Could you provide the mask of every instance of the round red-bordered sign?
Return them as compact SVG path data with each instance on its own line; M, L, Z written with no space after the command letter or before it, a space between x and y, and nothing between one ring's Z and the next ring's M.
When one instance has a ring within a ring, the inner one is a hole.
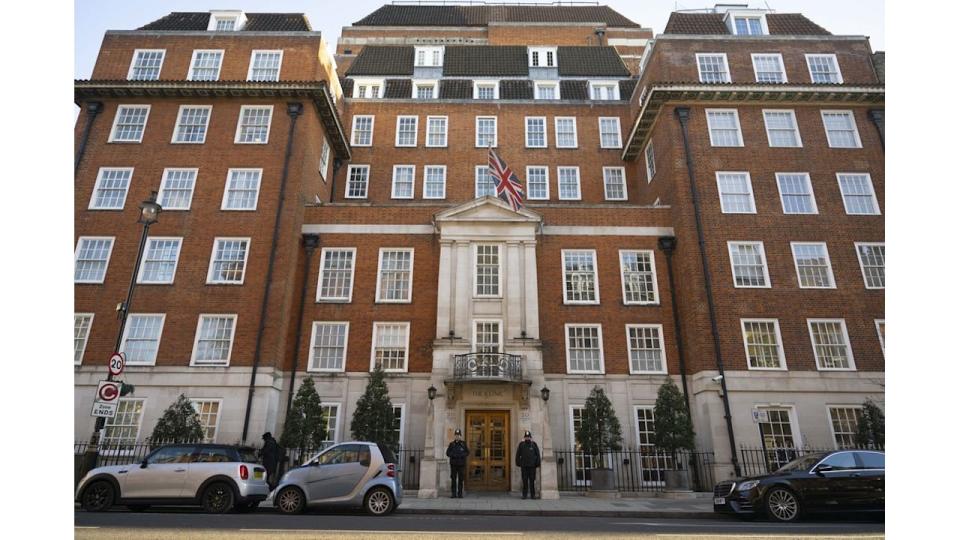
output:
M117 384L113 383L109 383L102 386L99 391L99 398L104 401L112 401L116 399L119 395L119 388Z
M108 362L108 367L109 371L112 376L118 376L122 373L125 366L125 355L122 353L114 353L110 358Z

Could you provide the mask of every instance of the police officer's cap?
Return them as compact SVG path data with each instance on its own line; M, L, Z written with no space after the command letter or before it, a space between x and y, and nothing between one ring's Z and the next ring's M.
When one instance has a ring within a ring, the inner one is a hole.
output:
M462 435L462 433L460 429L459 428L455 430L454 434L457 435Z
M531 432L528 430L524 432L524 438L531 438L532 436Z

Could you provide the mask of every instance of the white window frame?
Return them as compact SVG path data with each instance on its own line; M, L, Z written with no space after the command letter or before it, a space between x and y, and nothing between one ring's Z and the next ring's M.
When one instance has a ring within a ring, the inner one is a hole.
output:
M137 420L137 427L136 432L132 438L108 437L110 428L115 427L111 424L119 415L111 418L107 418L100 440L105 446L100 452L101 455L118 456L129 456L133 455L133 450L132 446L135 442L140 440L139 436L142 430L144 413L146 409L147 398L137 398L119 397L118 404L129 402L135 403L140 402L140 411ZM120 441L134 441L129 443Z
M415 248L393 247L380 247L378 255L378 262L376 278L375 299L375 303L380 304L407 304L412 303L413 287ZM408 298L404 299L385 299L381 298L382 267L384 252L410 252L410 269L407 286Z
M791 241L790 246L798 281L799 288L804 289L836 289L836 284L834 274L827 244L824 242L801 242ZM818 245L823 247L826 258L826 266L829 277L829 283L825 286L819 286L803 285L800 272L799 262L796 255L795 247L804 245Z
M321 178L325 183L327 179L327 174L329 166L329 160L331 149L326 137L324 137L321 152L321 157L319 167L319 171Z
M846 215L864 216L877 215L881 215L880 209L871 175L865 172L837 172L836 176L841 197L844 207ZM867 180L867 184L870 188L874 211L870 213L851 213L845 196L843 192L841 177L848 175L865 176Z
M411 200L415 198L416 186L416 166L411 164L395 164L392 169L391 190L391 199L398 199ZM397 175L398 169L409 169L411 174L410 179L410 196L400 196L397 192Z
M373 324L371 336L370 370L371 372L375 369L376 361L377 335L377 328L381 326L390 325L401 325L406 327L406 338L404 360L404 365L402 369L388 369L384 368L384 372L389 373L407 373L409 369L410 359L410 347L411 323L408 321L374 321Z
M157 346L157 352L152 361L146 362L133 362L127 361L127 366L155 366L157 357L159 356L159 348L162 340L162 336L165 325L165 313L130 313L128 317L140 316L143 317L160 317L159 329L156 340ZM124 326L124 331L121 340L120 351L125 351L131 325L128 324Z
M220 420L222 416L223 408L223 398L194 398L192 397L187 399L189 399L199 421L199 417L201 413L198 409L197 405L203 403L217 403L217 409L216 420L213 429L214 429L213 436L208 440L205 435L202 442L210 444L214 444L219 433ZM205 426L203 431L206 431ZM202 422L201 425L203 427Z
M351 132L350 145L354 147L369 147L373 146L375 122L375 115L355 115L352 120L351 125ZM370 139L368 143L364 144L357 142L358 136L357 125L357 121L363 118L370 118Z
M748 371L787 371L787 367L783 342L778 318L740 318L741 335L744 348L745 358ZM746 327L746 323L772 323L774 327L779 367L756 367L751 365L751 361L747 336Z
M561 99L559 81L534 81L534 100L539 101L555 101ZM552 98L543 98L538 95L541 88L553 88L554 92Z
M361 99L381 99L383 95L385 83L385 79L354 79L354 85L352 94L352 98ZM360 95L361 88L368 88L372 89L373 87L377 87L377 95L373 96Z
M620 119L619 117L598 117L598 124L600 143L600 148L605 149L621 149L623 144L622 137L622 131ZM603 120L613 120L616 122L617 146L604 146L603 129Z
M480 189L480 185L477 181L478 174L483 174L489 180L490 176L491 177L489 165L476 165L474 168L474 172L475 198L478 198L482 196L489 196L496 197L496 192L494 187L494 193L489 195L481 195Z
M318 303L352 303L352 293L354 286L354 282L356 266L356 257L357 247L325 247L321 248L320 263L318 274L316 296L315 301ZM350 275L350 286L346 297L325 297L321 296L323 276L327 254L334 251L348 251L352 253Z
M732 240L727 242L728 252L728 256L730 263L734 288L758 289L771 288L772 286L769 274L769 266L765 254L764 241L734 241ZM733 246L742 244L750 244L759 246L759 252L763 267L763 272L765 283L764 285L737 285L735 266L733 255Z
M419 115L399 115L396 117L395 138L395 147L416 147L418 141L419 119ZM413 140L412 144L401 144L400 136L401 134L401 119L412 119L414 120L413 125Z
M549 136L547 128L546 116L524 116L525 138L525 148L547 148L548 146ZM542 121L544 137L543 137L543 145L530 145L530 128L529 121L531 120L538 120Z
M618 261L620 269L620 277L622 293L622 298L624 305L658 305L660 304L655 252L648 249L620 249L618 252ZM626 294L626 276L623 261L623 255L629 253L644 253L649 254L652 277L653 300L648 302L644 301L629 301Z
M705 84L714 84L731 83L731 75L728 60L726 53L716 52L718 53L695 53L695 58L698 74L698 81ZM722 57L725 74L725 80L717 82L708 82L703 80L703 74L700 61L702 57L715 57L717 56Z
M208 270L206 280L206 285L243 285L245 280L245 273L249 259L249 255L252 248L252 244L251 237L215 237L213 240L211 253L208 265ZM214 265L217 248L219 241L246 241L246 249L244 253L243 266L240 279L239 281L224 281L214 280Z
M480 139L480 123L481 119L487 120L492 119L493 121L493 141L492 148L498 148L498 116L479 115L475 117L475 148L488 148L488 145L482 145Z
M754 193L752 187L752 179L749 171L715 171L715 178L717 185L719 201L722 214L756 214L757 212ZM721 175L745 175L750 204L750 209L746 211L736 211L726 208L724 204L723 192L721 186Z
M625 167L604 166L602 169L602 175L604 191L604 200L613 201L624 201L628 200L628 196L626 174ZM607 182L607 171L619 171L622 184L623 197L611 197L607 190L608 183Z
M667 374L667 359L664 334L662 324L625 324L625 331L627 359L628 368L631 375L636 374ZM630 328L656 328L658 333L658 339L660 347L662 369L658 370L635 370L633 364L631 356L631 347Z
M80 236L76 241L74 267L76 273L76 266L79 256L80 247L85 240L90 241L109 240L110 244L104 264L104 268L103 277L99 280L82 280L78 281L74 278L74 283L79 284L102 284L105 280L106 275L109 268L110 259L112 254L112 250L115 245L115 237L111 236Z
M173 133L171 139L171 144L204 144L209 133L209 126L212 116L212 105L199 105L185 104L179 106L176 118ZM204 128L203 139L198 141L177 141L177 135L179 131L184 108L195 109L207 109L208 113L206 117L206 121Z
M262 188L263 180L263 168L228 168L220 209L223 211L236 212L252 212L257 210L259 201L259 196ZM257 172L259 178L256 195L253 204L252 208L231 208L227 206L229 198L230 186L231 178L234 172L253 172Z
M782 209L784 215L814 215L819 213L815 195L812 185L809 173L807 172L775 172L775 178ZM812 212L788 212L785 202L784 195L780 182L780 175L802 175L805 179L809 194L812 207Z
M751 60L755 76L755 82L763 84L784 84L788 82L784 61L781 53L751 53ZM761 82L759 79L759 73L757 67L757 57L777 57L779 61L780 73L782 80L777 82Z
M174 240L178 241L176 256L174 260L171 278L167 281L143 281L143 275L145 271L146 264L141 264L137 277L137 284L154 285L174 284L179 261L179 257L183 246L183 237L165 236L149 236L144 251L144 263L146 262L146 257L149 251L151 242L156 241L165 241Z
M590 100L599 101L619 101L621 98L619 81L613 80L590 80L588 89ZM608 99L595 97L595 87L613 87L613 97Z
M222 49L195 49L192 54L188 70L187 80L191 81L195 80L194 77L195 64L198 53L220 53L220 61L217 68L217 75L212 80L206 79L200 82L206 82L219 81L226 50Z
M185 207L179 207L163 206L163 212L174 211L190 211L192 204L192 199L196 190L196 185L199 174L199 168L186 168L170 167L163 170L161 184L159 190L158 201L163 201L165 193L169 188L168 183L168 177L170 172L185 171L189 171L193 173L193 187L190 192L190 196Z
M813 318L807 318L807 324L808 332L815 359L816 367L818 371L856 371L856 366L847 328L845 323L845 319ZM817 346L814 337L812 325L815 323L839 323L847 353L847 359L850 367L844 368L832 368L822 367L820 359L817 353Z
M415 46L414 67L442 67L444 62L444 46ZM439 63L433 63L433 57L435 52L439 52ZM423 52L424 62L420 63L420 52Z
M862 141L859 134L859 129L857 125L856 118L852 110L845 110L828 109L824 110L821 110L821 118L829 148L856 149L862 148ZM843 114L849 117L852 127L855 142L855 146L835 146L830 139L830 132L827 127L826 116L828 114Z
M151 110L151 105L145 104L120 104L116 109L113 122L110 133L108 137L108 143L115 143L124 144L122 143L135 144L142 143ZM129 108L146 108L146 113L144 117L143 128L140 133L140 137L135 140L116 140L117 123L119 122L121 109L126 109ZM179 119L179 112L178 114L178 121Z
M739 119L739 113L737 108L707 108L705 111L709 137L710 137L711 147L729 148L742 147L745 145L744 144L741 125ZM720 145L714 138L713 127L711 124L710 112L719 113L728 113L732 112L736 127L738 144L734 145Z
M165 58L166 49L134 49L127 75L127 80L159 80ZM160 63L157 69L157 77L149 79L134 79L133 77L138 57L142 53L154 53L159 51L161 54Z
M837 433L834 427L832 411L835 409L844 409L863 410L863 406L860 404L832 404L826 403L827 419L833 445L836 450L842 450L842 449L837 440Z
M557 47L528 47L528 67L536 67L557 68L558 66ZM547 52L552 52L553 56L553 65L547 65L546 61L547 59ZM538 61L534 64L533 55L534 52L538 53ZM542 66L541 64L540 59L544 60Z
M425 147L432 148L445 148L448 146L449 136L449 121L448 116L427 116L426 120L425 143ZM430 144L430 125L432 120L443 120L443 144Z
M731 35L768 35L769 31L764 14L753 10L747 11L731 11L727 12L725 23L728 28ZM738 32L736 24L736 19L755 19L760 22L761 34L756 34L749 33L742 34Z
M370 165L352 165L348 165L344 188L344 197L347 199L368 199L370 182ZM354 169L365 169L367 173L366 176L366 181L364 187L364 194L361 196L350 196L350 178Z
M79 360L76 356L76 348L75 351L75 361L74 365L82 365L86 347L89 341L89 338L92 331L92 326L95 318L95 314L90 312L82 313L75 312L75 330L76 328L76 319L79 317L90 318L86 326L86 333L83 339L83 344L80 350ZM76 334L73 339L77 339Z
M473 243L472 254L473 263L472 268L473 298L502 298L503 296L504 250L500 244L488 242ZM492 246L497 248L497 254L498 266L497 273L498 281L496 294L480 294L477 289L479 285L478 278L478 249L480 245L487 246Z
M525 194L527 200L550 200L550 180L549 173L550 167L545 165L528 165L526 168L526 177L527 187ZM534 168L545 170L545 196L541 197L533 197L529 188L530 170Z
M326 429L327 433L331 433L329 417L325 414L324 409L334 409L333 422L332 439L323 439L323 443L337 444L340 440L341 418L341 414L343 407L342 403L334 402L320 402L321 412L324 416Z
M843 84L843 77L836 54L804 54L808 70L811 84ZM811 58L815 58L818 57L831 57L836 70L837 76L837 81L833 83L823 83L815 81L810 60Z
M279 53L280 55L279 62L277 68L277 77L271 81L262 81L265 82L276 82L280 80L280 74L282 69L283 55L283 49L255 49L251 51L250 60L247 75L247 81L252 81L254 65L254 61L258 53Z
M764 402L762 403L756 403L752 406L754 410L783 410L787 411L791 429L791 437L794 442L793 448L805 448L803 436L800 430L796 409L793 404ZM768 448L769 452L775 448ZM758 425L758 429L761 429Z
M874 321L879 341L881 346L881 350L885 357L885 319L875 319ZM884 327L883 331L880 330L881 325ZM92 314L91 316L91 327L92 325Z
M423 175L422 198L426 200L442 200L446 198L447 176L447 165L424 165L423 170ZM427 190L427 185L428 171L431 169L442 169L443 173L443 193L439 196L429 196Z
M492 87L494 91L494 100L499 99L499 78L494 80L473 80L473 99L481 99L479 96L479 89L482 87Z
M763 109L762 113L765 131L767 136L768 143L768 147L773 148L802 148L803 144L799 128L799 126L794 109ZM769 126L767 122L766 114L767 112L776 113L781 113L788 112L792 117L794 133L796 137L797 142L796 146L774 146L771 136Z
M555 130L555 147L559 149L574 149L578 148L578 139L577 118L574 116L554 116ZM572 120L573 124L573 145L560 145L560 131L559 124L561 120Z
M128 196L133 179L134 167L100 167L97 176L94 187L88 206L88 210L121 211L124 209L126 200ZM129 176L127 180L127 184L119 207L106 207L96 206L97 195L102 183L105 171L120 171L129 172Z
M579 166L558 166L557 171L558 191L557 191L559 200L582 200L582 184ZM560 182L561 182L561 169L573 169L576 173L576 180L577 192L576 197L564 197Z
M398 446L404 447L405 428L406 416L406 408L404 403L396 403L392 405L395 413L396 409L400 409L400 422L398 438Z
M411 99L438 99L439 97L438 80L434 79L414 79L411 84L412 92ZM418 87L424 87L429 85L431 88L431 98L418 98Z
M348 356L349 336L350 325L349 321L313 321L311 328L311 336L308 355L308 362L306 368L306 372L335 373L344 373ZM318 327L323 326L339 326L342 325L345 327L343 352L340 361L340 368L326 368L314 367L316 339Z
M566 356L566 374L605 374L604 345L602 333L602 324L598 323L566 323L564 326L564 340ZM570 340L570 336L569 332L571 328L596 328L599 348L599 370L571 370Z
M597 261L597 253L595 249L562 249L561 253L562 287L563 305L596 305L600 304L600 295L599 272ZM567 281L566 256L567 252L586 252L591 254L593 263L593 279L595 298L594 300L572 300L568 298L566 286Z
M190 367L229 367L232 357L232 349L236 340L238 318L238 314L220 313L199 313L198 319L190 362ZM225 363L211 363L208 361L198 363L196 358L200 337L200 332L202 328L202 324L205 317L216 317L229 318L233 320L232 330Z
M644 150L645 167L647 183L649 184L655 176L656 172L655 149L652 138L647 144Z
M872 290L881 290L885 289L885 242L854 242L854 245L865 288ZM869 284L864 263L860 249L861 246L869 246L874 247L878 246L884 248L884 286L872 286Z
M273 105L260 106L250 105L242 105L238 117L237 125L234 142L236 144L268 144L269 140L269 135L271 130L273 113ZM258 109L269 110L270 112L267 119L266 132L266 138L262 141L242 141L241 136L243 124L244 111L252 109Z
M471 352L479 352L477 347L478 343L477 338L477 329L478 323L496 323L498 328L497 334L498 340L497 350L500 352L504 352L504 340L503 323L502 319L488 318L476 318L472 320Z

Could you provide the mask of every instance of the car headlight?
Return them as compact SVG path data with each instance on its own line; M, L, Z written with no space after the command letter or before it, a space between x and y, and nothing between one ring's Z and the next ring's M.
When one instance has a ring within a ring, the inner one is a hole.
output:
M738 491L749 491L755 487L759 484L759 480L752 480L741 483L738 487Z

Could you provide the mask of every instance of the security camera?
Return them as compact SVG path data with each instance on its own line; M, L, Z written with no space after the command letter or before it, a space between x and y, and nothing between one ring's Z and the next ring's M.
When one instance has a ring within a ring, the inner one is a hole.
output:
M715 383L720 383L724 378L724 376L722 375L713 376L711 380Z

